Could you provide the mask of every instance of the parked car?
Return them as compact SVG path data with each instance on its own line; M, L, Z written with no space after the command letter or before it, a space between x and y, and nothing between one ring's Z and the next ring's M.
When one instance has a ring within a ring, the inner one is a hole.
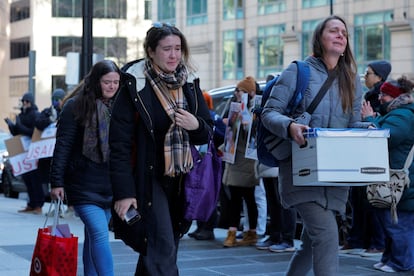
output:
M207 92L211 95L211 96L213 100L213 104L215 111L219 116L223 117L224 114L226 110L227 110L236 87L236 84L232 85L224 86L223 87L212 89ZM259 81L258 83L261 89L262 91L267 83L264 81Z
M8 158L8 153L5 145L5 141L13 136L10 133L0 129L0 187L0 191L3 192L5 197L18 198L20 192L27 192L26 187L23 180L21 176L14 176L11 165Z
M4 163L3 156L6 155L7 155L7 151L6 146L4 141L12 136L7 132L3 130L0 130L0 182L1 180L2 172L4 167Z

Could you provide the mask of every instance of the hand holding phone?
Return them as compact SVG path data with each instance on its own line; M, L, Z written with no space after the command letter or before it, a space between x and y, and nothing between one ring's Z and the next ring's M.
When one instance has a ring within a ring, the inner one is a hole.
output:
M131 205L126 214L125 215L125 221L128 225L132 225L133 224L141 219L141 215L139 213L137 209L136 209Z

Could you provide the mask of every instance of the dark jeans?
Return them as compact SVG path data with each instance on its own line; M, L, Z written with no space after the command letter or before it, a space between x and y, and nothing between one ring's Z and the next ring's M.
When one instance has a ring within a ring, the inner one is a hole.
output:
M350 200L352 208L352 226L347 241L349 246L355 248L369 248L384 249L385 245L385 235L374 207L370 205L367 199L365 185L360 187L352 187L350 191Z
M38 171L39 170L33 170L22 175L22 177L27 188L27 191L29 198L28 206L33 208L42 207L45 201L45 193L43 187L43 185L39 178Z
M278 178L263 178L263 182L266 193L266 198L268 207L268 211L270 218L269 230L270 240L275 243L285 242L293 246L294 239L296 230L296 223L297 213L294 208L285 209L281 204L278 189Z

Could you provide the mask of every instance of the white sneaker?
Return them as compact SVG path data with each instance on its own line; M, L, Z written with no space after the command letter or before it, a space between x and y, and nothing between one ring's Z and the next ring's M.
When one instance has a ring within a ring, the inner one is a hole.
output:
M393 269L393 268L385 264L384 266L383 264L383 266L378 269L384 272L391 273L397 272Z
M385 264L381 262L379 262L375 264L374 263L373 267L378 270L380 270L382 266L383 267Z

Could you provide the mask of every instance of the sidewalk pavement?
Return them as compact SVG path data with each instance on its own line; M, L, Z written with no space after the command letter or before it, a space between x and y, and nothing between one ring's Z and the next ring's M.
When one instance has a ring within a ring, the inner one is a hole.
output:
M215 229L215 241L197 241L185 235L180 243L178 258L178 264L181 276L247 275L252 276L280 276L285 274L292 252L274 253L264 250L258 250L254 247L223 248L222 243L226 237L227 231L223 229ZM31 258L38 228L43 227L46 216L16 213L27 205L24 196L19 199L9 199L0 194L0 275L15 276L25 276L29 274ZM364 258L356 255L340 254L339 261L340 265L339 276L363 275L370 276L385 274L373 269L372 265L379 261L380 256ZM133 275L138 255L118 240L114 239L111 231L110 239L114 262L115 275ZM79 238L78 275L83 275L82 259L83 225L79 219L72 216L60 219L60 223L68 223L73 234ZM45 214L49 209L48 202L42 209ZM405 275L414 275L413 273L401 273ZM296 241L295 247L298 247L300 242ZM194 230L195 224L190 230Z

